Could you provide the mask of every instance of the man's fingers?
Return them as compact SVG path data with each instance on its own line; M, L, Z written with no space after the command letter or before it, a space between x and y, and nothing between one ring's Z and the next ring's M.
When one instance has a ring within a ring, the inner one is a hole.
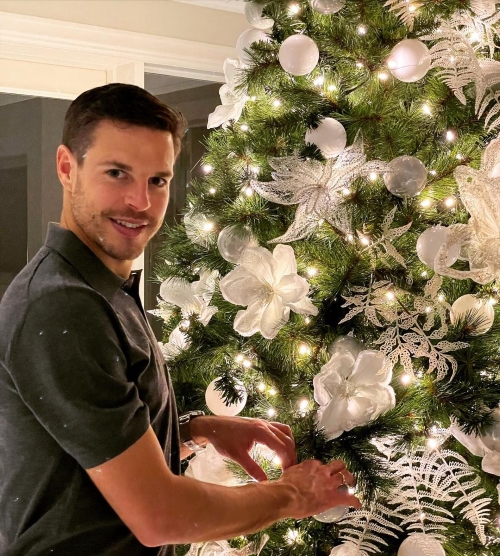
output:
M267 476L263 469L252 459L248 453L244 453L239 455L234 459L248 474L259 482L267 480Z
M334 460L327 464L326 465L328 466L329 470L331 476L333 476L341 471L347 470L344 462L340 460Z
M334 479L338 484L337 488L345 485L348 487L352 487L356 485L356 480L354 476L345 468L332 475L332 479Z
M255 441L266 446L277 453L276 454L281 461L283 469L285 469L295 464L297 460L296 459L295 444L293 438L271 423L266 423L256 431L255 437Z

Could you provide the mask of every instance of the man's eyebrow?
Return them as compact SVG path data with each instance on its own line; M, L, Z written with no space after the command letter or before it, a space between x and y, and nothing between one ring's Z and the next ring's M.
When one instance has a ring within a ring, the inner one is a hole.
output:
M134 170L131 166L115 160L111 160L109 161L105 161L100 164L100 166L112 166L121 170L128 171L130 172ZM156 177L167 177L169 178L173 176L172 172L158 172L153 175Z

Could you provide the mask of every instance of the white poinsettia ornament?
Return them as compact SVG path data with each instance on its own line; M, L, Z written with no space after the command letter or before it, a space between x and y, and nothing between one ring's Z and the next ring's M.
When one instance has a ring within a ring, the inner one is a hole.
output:
M189 340L188 336L185 332L181 331L179 327L176 327L169 336L169 340L165 343L159 342L159 345L165 360L168 361L177 357L180 353L186 349L191 345L191 341Z
M209 114L207 128L210 129L221 126L224 128L228 126L231 120L238 122L248 97L246 89L237 89L240 72L242 65L239 61L227 58L224 63L223 68L226 79L226 83L220 87L219 92L222 104L216 107L215 111Z
M284 324L288 321L291 310L299 314L316 315L318 311L307 296L309 289L308 282L297 274L297 266L293 249L289 246L281 245L276 246L273 252L261 247L249 247L243 251L238 267L221 279L219 286L223 297L232 304L247 306L247 309L238 312L234 322L234 329L243 336L250 336L259 331L266 339L273 339Z
M160 287L160 297L167 303L180 307L183 318L188 319L194 315L205 327L218 309L210 304L214 291L218 272L214 271L205 270L200 273L200 280L192 283L180 278L170 278L164 281Z
M344 432L365 424L391 409L395 407L395 394L390 384L392 376L392 364L381 352L374 350L360 350L355 346L341 346L333 352L330 360L313 379L314 391L314 397L319 406L317 413L318 426L329 440L339 437Z
M485 435L468 434L463 431L457 423L453 422L450 427L450 431L453 436L474 455L483 458L481 466L483 470L488 473L500 476L500 408L494 409L494 424Z

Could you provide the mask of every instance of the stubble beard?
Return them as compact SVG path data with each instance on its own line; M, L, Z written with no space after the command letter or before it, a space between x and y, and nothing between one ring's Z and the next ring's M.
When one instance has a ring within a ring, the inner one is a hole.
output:
M109 221L110 217L119 218L119 217L126 218L126 217L137 218L137 214L122 212L118 215L112 211L105 211L98 214L94 212L91 206L87 201L82 187L79 176L72 197L71 207L73 218L89 242L103 252L109 257L119 262L134 260L142 254L147 244L156 231L154 230L148 234L147 239L140 244L134 243L123 238L119 238L114 242L111 236L119 233L109 228L113 225Z

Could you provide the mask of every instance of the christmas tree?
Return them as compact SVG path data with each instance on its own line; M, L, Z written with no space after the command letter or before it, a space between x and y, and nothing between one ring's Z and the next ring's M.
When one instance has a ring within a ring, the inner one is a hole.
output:
M222 103L210 117L204 180L193 183L182 225L168 227L155 278L162 282L157 316L164 318L164 352L174 381L180 411L205 408L219 414L236 414L282 421L292 426L300 459L342 460L357 477L356 493L364 503L361 511L340 507L306 520L279 522L263 536L191 546L189 554L273 554L356 556L375 554L406 556L500 555L499 509L497 484L500 473L500 424L499 325L495 315L500 269L500 72L498 41L500 15L493 0L256 0L245 7L251 28L237 40L238 59L225 61L226 84L221 88ZM249 479L208 450L195 456L187 472L225 485ZM279 474L279 461L256 447L256 454L272 478Z

